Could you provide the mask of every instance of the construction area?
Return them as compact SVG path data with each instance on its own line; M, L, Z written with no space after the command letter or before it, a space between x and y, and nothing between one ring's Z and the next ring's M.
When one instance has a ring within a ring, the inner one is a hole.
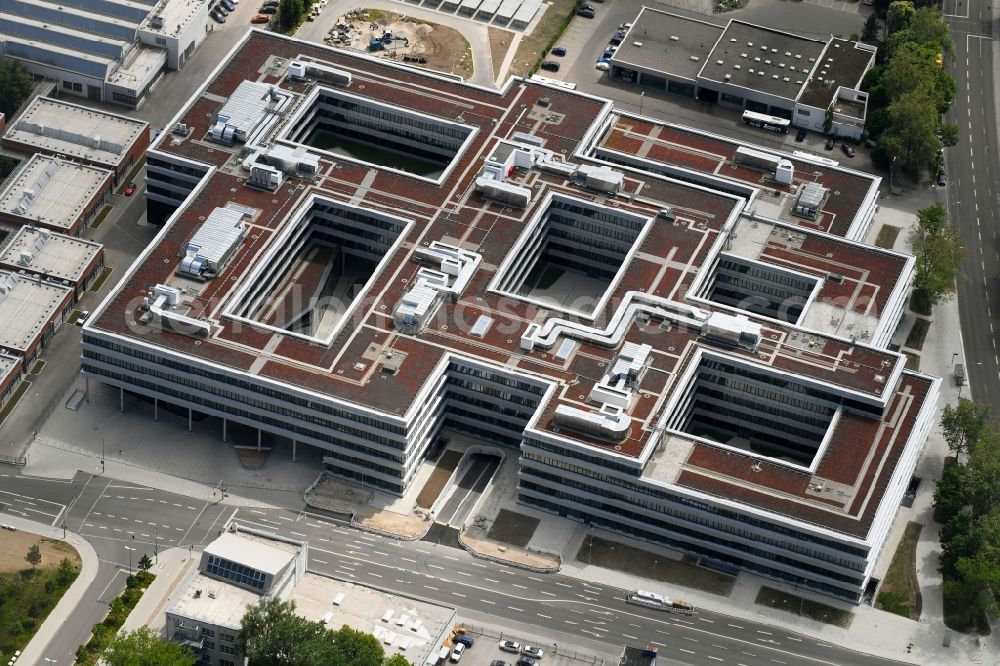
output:
M367 52L372 55L397 60L438 72L468 78L473 74L472 52L468 40L455 29L445 26L388 11L371 9L356 9L337 19L324 40L327 45L351 48Z

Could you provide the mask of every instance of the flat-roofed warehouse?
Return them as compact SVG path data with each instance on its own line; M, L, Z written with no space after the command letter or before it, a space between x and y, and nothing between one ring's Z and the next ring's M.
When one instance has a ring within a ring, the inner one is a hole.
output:
M104 265L104 247L98 243L29 226L25 226L12 238L6 248L0 251L0 268L16 271L22 271L38 276L62 281L74 286L74 303L96 278Z
M66 234L77 236L93 221L112 193L113 189L114 175L112 171L69 160L35 153L8 182L8 186L0 194L0 219L19 225L30 224Z
M12 396L16 389L23 372L23 364L20 358L0 352L0 410L4 407Z
M880 178L821 159L775 151L617 110L605 99L533 81L513 81L501 90L486 90L392 63L252 30L172 121L195 129L161 135L148 155L148 191L173 205L169 222L82 328L84 376L137 396L202 414L223 440L232 423L259 429L281 446L319 448L328 472L397 495L406 495L427 468L427 453L445 430L456 430L518 458L517 500L526 505L676 548L717 567L739 568L857 603L868 583L934 419L940 380L907 370L905 356L885 348L900 322L915 268L912 257L863 243L876 215ZM259 102L242 114L233 110L251 92Z
M22 358L26 367L30 366L41 350L62 324L72 306L74 292L73 288L48 279L0 270L0 351Z
M6 149L27 154L38 153L63 158L112 171L114 186L119 185L128 172L143 156L150 143L148 123L64 101L36 95L17 119L8 125L2 141Z
M793 125L823 132L827 108L835 110L830 133L858 139L863 133L867 96L860 88L865 73L874 65L875 47L838 38L814 39L733 19L722 25L644 6L611 58L611 78L729 108L742 109L792 120Z
M36 77L54 81L60 93L97 101L138 108L151 87L165 69L180 69L208 33L208 2L197 0L0 0L0 44L6 57L17 60Z

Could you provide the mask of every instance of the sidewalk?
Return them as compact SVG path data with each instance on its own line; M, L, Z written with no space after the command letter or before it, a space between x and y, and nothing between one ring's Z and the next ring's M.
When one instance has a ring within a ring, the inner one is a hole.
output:
M143 626L149 626L157 635L161 635L165 627L165 610L180 586L198 566L201 558L201 551L191 551L179 548L172 548L159 553L158 562L150 570L156 577L128 617L119 632L133 631Z
M30 665L41 663L50 642L59 632L73 614L88 588L95 580L99 565L99 559L91 545L76 533L67 532L64 540L62 529L39 523L16 516L4 514L4 522L19 529L45 537L67 542L74 547L81 557L81 571L76 580L51 612L23 651L18 661L19 664Z

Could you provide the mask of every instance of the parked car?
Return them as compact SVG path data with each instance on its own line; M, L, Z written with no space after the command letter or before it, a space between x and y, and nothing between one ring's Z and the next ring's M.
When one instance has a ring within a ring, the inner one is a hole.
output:
M946 186L946 173L944 169L942 169L938 172L937 179L937 186Z
M210 16L217 22L221 24L226 22L226 18L220 13L213 9L210 13Z
M629 22L625 22L621 24L620 23L619 30L627 30L631 28L633 23Z
M124 196L132 196L136 192L137 188L137 184L135 182L131 182L124 190Z
M582 9L577 12L577 15L584 18L591 19L595 18L595 12L592 10Z
M595 66L596 69L602 71L610 71L610 64L605 61L598 61Z
M498 659L496 660L491 661L490 666L511 666L508 662L501 660Z
M551 55L556 56L562 57L566 55L567 51L565 47L556 47L551 50Z
M595 9L593 5L587 4L583 4L580 9L591 11L595 11Z
M262 24L269 23L271 19L269 15L263 14L257 14L251 19L251 23L256 24Z
M89 317L91 312L87 310L82 310L74 323L78 326L83 326Z
M279 4L279 0L266 0L262 4L263 7L278 7L280 3Z
M230 0L220 0L220 4L224 6L228 10L231 12L235 11L236 5Z
M449 658L450 662L454 663L458 663L464 653L466 646L462 643L457 643L453 648Z
M558 62L550 60L546 60L541 64L540 68L545 71L558 72L560 68L560 66Z
M539 662L533 658L522 656L516 661L516 666L538 666Z
M795 137L795 142L803 142L807 135L807 131L804 129L799 129Z
M510 640L500 640L498 644L499 649L503 651L516 654L520 652L520 644L514 641Z
M831 138L828 138L825 145L825 149L828 150L832 150L835 146L835 142L834 138L830 137Z
M524 656L535 659L542 659L544 655L544 651L534 646L526 645L521 648L521 654Z
M273 15L277 13L277 7L272 5L264 5L259 9L259 13L267 15Z
M854 158L856 153L852 146L842 142L841 147L842 152L849 158Z
M475 641L473 637L468 634L461 634L455 637L454 642L462 644L466 646L466 648L471 648Z
M223 17L228 16L229 12L223 5L219 4L214 7L214 11Z

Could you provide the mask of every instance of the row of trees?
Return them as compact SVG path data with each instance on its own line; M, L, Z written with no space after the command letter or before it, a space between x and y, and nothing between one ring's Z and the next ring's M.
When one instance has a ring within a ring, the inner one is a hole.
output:
M296 614L294 602L284 602L278 599L262 599L257 606L249 608L243 618L236 645L239 652L249 659L250 666L411 666L405 658L397 654L387 658L380 643L373 635L352 629L346 625L337 630L331 630L321 623L307 620ZM163 640L145 626L139 630L118 635L101 656L106 666L194 666L197 660L190 649L179 644Z
M1000 612L997 602L1000 597L1000 423L991 419L988 407L960 397L957 406L945 406L942 417L942 431L954 458L949 460L935 490L935 518L942 523L940 571L945 581L942 586L945 608L945 620L954 628L962 630L977 629L988 634L987 617Z
M885 39L879 39L879 23L874 13L863 27L862 39L879 47L875 67L868 73L861 87L869 93L866 129L868 136L879 143L872 157L888 168L898 160L900 166L916 176L928 167L937 168L940 148L957 142L957 127L941 125L941 115L947 111L954 99L956 92L955 80L943 69L944 59L954 55L954 46L940 12L936 7L916 5L908 0L898 0L888 5L885 14Z
M914 311L929 315L931 307L947 299L954 293L956 282L965 254L959 229L951 222L943 204L939 203L917 212L917 224L910 231L910 242L915 258L915 268L912 291L911 307Z
M283 33L289 33L295 30L305 19L311 8L313 0L280 0L277 16L277 30Z

